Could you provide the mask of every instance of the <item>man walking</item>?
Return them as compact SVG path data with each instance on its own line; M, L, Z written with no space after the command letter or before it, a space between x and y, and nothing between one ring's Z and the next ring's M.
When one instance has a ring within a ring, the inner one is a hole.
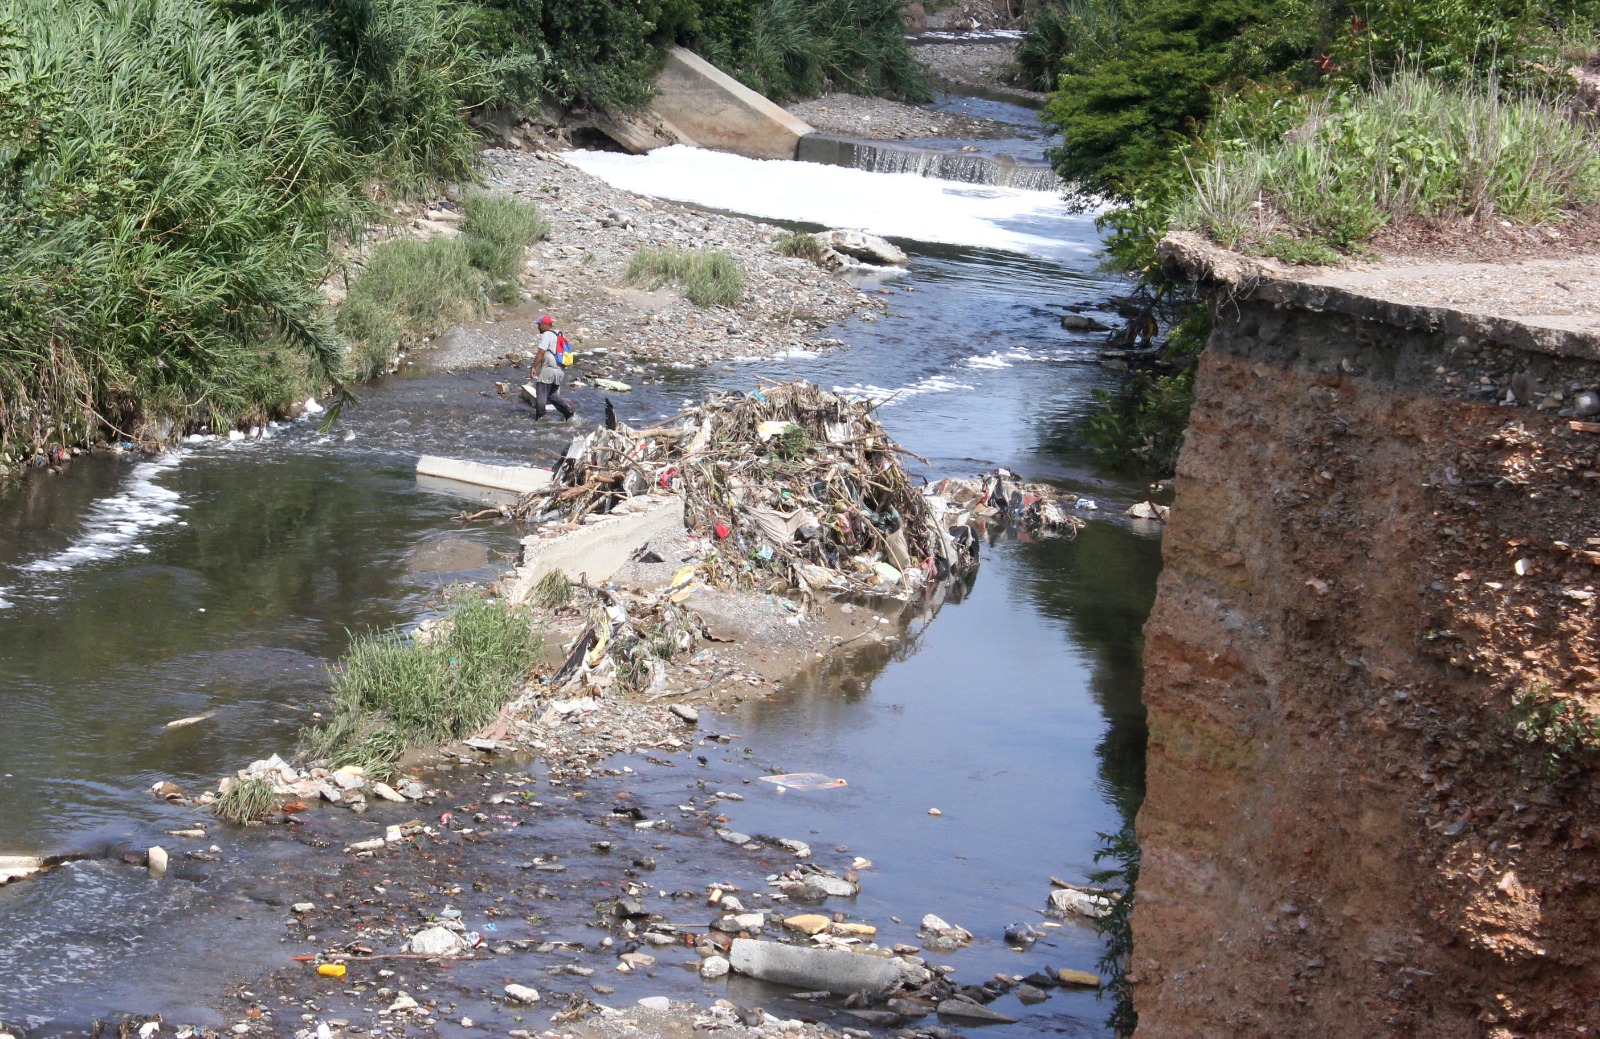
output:
M572 418L577 408L573 403L559 395L559 389L564 380L564 373L557 351L559 335L553 328L553 319L548 315L542 315L538 322L540 336L536 354L530 368L530 375L535 383L535 420L541 419L551 405L568 421Z

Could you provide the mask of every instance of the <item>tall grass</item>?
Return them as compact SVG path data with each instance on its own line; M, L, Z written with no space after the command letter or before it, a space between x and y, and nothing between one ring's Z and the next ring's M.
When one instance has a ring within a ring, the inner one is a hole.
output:
M1534 225L1557 220L1565 210L1600 205L1600 156L1596 136L1561 107L1539 97L1509 97L1490 86L1444 85L1409 71L1364 93L1335 95L1314 105L1302 126L1277 140L1228 142L1192 171L1191 191L1175 212L1175 223L1227 240L1268 240L1276 235L1324 242L1342 251L1356 249L1388 221L1417 217L1439 219L1504 217Z
M463 46L461 12L443 0L372 0L348 8L359 25L359 68L342 66L330 50L335 37L293 4L240 7L197 0L13 0L0 17L0 29L15 32L15 46L0 46L0 84L11 101L18 83L48 86L0 109L0 202L9 218L0 222L0 278L9 288L0 305L0 459L56 442L82 440L101 427L128 436L153 418L219 429L281 409L312 386L339 378L342 345L315 287L330 269L330 243L376 215L369 192L466 172L473 136L460 115L481 85Z
M345 371L350 378L365 379L384 373L401 345L407 341L441 332L451 324L485 313L490 299L507 304L521 297L517 279L526 246L548 234L549 224L534 205L475 191L463 198L462 236L458 238L396 239L378 245L350 286L346 300L338 308L334 322L351 345Z
M527 676L542 641L523 617L497 600L467 599L429 641L418 641L393 631L356 638L336 672L333 691L335 704L332 720L303 734L303 747L308 756L337 766L357 764L374 774L387 774L405 747L465 737L492 721L518 681Z
M631 259L626 275L628 283L653 290L670 283L680 286L691 301L701 306L731 305L743 294L743 273L739 262L727 252L720 250L682 250L671 248L643 248Z
M907 48L899 16L899 0L765 0L743 5L743 18L721 20L719 33L697 41L710 59L724 66L753 88L777 100L813 95L830 90L922 100L929 96L925 78Z

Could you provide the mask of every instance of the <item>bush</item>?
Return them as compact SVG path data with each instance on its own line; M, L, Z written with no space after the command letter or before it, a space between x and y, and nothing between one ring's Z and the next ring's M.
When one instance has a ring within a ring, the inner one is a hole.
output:
M392 774L393 764L406 747L466 737L493 720L516 684L528 674L542 641L513 609L497 600L467 599L424 642L393 631L356 638L334 674L334 715L328 723L305 732L302 742L309 758L328 761L333 767L355 764L376 775Z
M743 293L742 269L736 259L723 250L690 250L643 248L631 259L626 275L628 283L653 290L670 283L680 286L691 301L702 307L732 305Z

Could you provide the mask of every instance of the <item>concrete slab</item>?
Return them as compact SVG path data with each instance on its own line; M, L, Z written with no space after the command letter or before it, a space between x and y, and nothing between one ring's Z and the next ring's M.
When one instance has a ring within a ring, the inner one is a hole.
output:
M808 124L688 50L676 46L669 51L665 66L656 81L658 94L649 111L669 134L704 148L763 159L794 159L800 139L814 131Z
M416 469L418 476L450 481L472 487L511 492L519 495L543 488L549 484L551 477L550 470L527 466L504 466L432 456L420 456Z
M9 855L0 855L0 885L43 871L46 867L45 861L40 857L27 855Z
M610 514L574 529L547 538L536 534L523 539L522 559L513 578L503 585L505 599L513 603L526 601L543 578L557 569L573 579L585 578L589 583L603 582L625 564L637 549L655 537L681 532L684 527L684 507L682 498L676 495L652 495L629 499Z

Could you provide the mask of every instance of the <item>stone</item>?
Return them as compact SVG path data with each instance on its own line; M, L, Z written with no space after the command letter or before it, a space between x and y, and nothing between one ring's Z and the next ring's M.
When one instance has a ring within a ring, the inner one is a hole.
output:
M841 878L820 874L811 874L806 877L803 883L804 892L807 897L818 899L829 897L853 897L859 893L859 886Z
M1166 522L1170 508L1146 501L1135 504L1125 511L1124 515L1131 518L1150 521Z
M681 705L674 705L669 708L669 712L690 726L697 725L699 720L699 713L695 708L679 704Z
M1103 983L1100 976L1088 971L1065 969L1058 969L1055 973L1057 982L1064 985L1099 988Z
M636 952L623 953L618 959L632 969L642 969L655 966L657 961L654 957L648 954Z
M664 996L652 996L639 999L636 1004L648 1010L663 1012L667 1011L670 1007L670 1000Z
M1600 414L1600 393L1590 390L1584 390L1574 395L1573 406L1574 415L1580 418L1586 418Z
M881 237L857 230L837 229L815 233L815 237L820 244L846 256L875 265L905 265L908 261L907 254Z
M757 912L736 914L732 918L741 931L755 931L763 928L766 921L765 914Z
M922 920L919 933L927 938L944 940L962 946L969 944L973 938L972 933L964 928L953 925L933 914L926 914Z
M959 999L947 999L938 1004L937 1012L941 1016L982 1023L1014 1023L1018 1020L985 1006Z
M405 1012L419 1008L419 1004L415 999L405 992L401 992L388 1008L389 1013L394 1013Z
M808 990L822 990L841 995L863 991L872 996L883 996L898 986L902 974L892 958L839 949L820 949L747 939L735 939L728 959L733 970L758 979Z
M346 766L331 773L329 777L340 790L345 791L360 789L365 785L366 781L358 766Z
M1079 314L1070 313L1062 315L1060 324L1063 330L1085 332L1108 331L1110 326L1096 319Z
M312 902L299 902L292 905L292 911L299 914L309 913L315 910L316 904Z
M797 858L805 859L811 856L811 848L806 842L790 839L778 839L776 843L781 847L795 854Z
M1021 984L1014 990L1017 998L1025 1005L1031 1005L1043 1002L1050 998L1049 993L1043 990L1027 984Z
M466 942L460 935L444 927L435 925L423 929L411 937L407 947L411 953L426 956L441 956L446 957L460 955L466 951Z
M784 927L808 935L814 935L829 930L833 924L830 917L819 914L803 914L784 919Z
M853 922L840 922L833 924L832 929L834 933L846 936L869 938L875 937L878 929L872 925Z
M408 799L387 784L375 781L369 785L373 793L382 800L393 802L404 802Z
M714 955L703 960L699 967L700 976L705 979L712 980L725 976L730 972L731 966L728 960L722 956Z
M1105 896L1073 888L1058 888L1050 892L1046 914L1060 918L1064 918L1071 914L1093 919L1104 918L1110 911L1110 901Z
M504 992L508 999L519 1003L528 1004L537 1003L540 999L539 993L533 988L517 984L509 984L504 987Z
M152 846L147 853L147 867L150 876L157 879L164 877L167 871L169 858L167 852L159 846Z
M725 841L731 844L738 845L742 845L750 843L752 839L750 835L727 829L720 829L716 831L718 836Z

